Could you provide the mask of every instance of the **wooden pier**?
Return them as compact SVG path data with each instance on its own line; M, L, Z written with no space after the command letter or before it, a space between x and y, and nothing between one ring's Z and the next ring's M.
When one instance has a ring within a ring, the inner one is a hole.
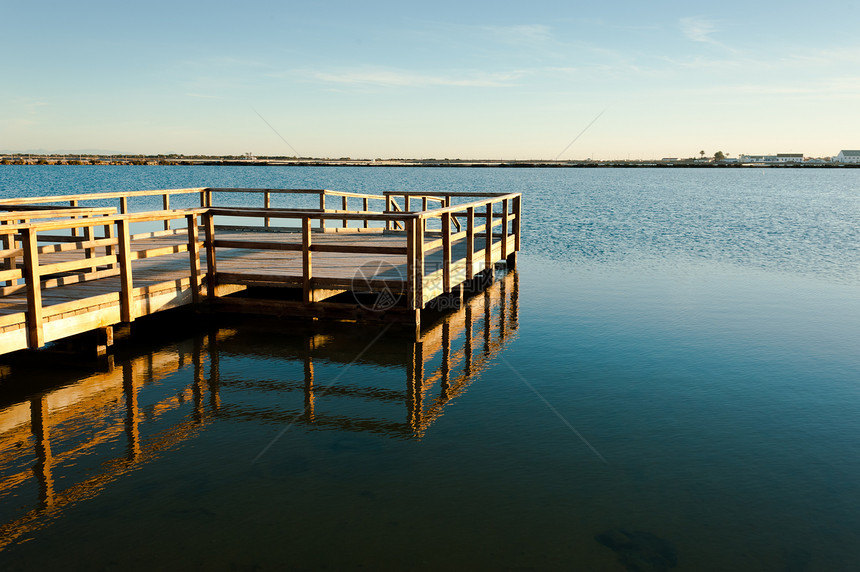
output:
M323 190L195 188L128 192L115 192L0 200L0 261L0 354L40 346L93 330L103 331L109 345L113 327L162 310L193 304L207 310L343 320L395 321L409 324L421 339L421 310L452 297L462 297L464 290L488 282L498 261L514 268L521 237L521 194L388 192L378 195Z

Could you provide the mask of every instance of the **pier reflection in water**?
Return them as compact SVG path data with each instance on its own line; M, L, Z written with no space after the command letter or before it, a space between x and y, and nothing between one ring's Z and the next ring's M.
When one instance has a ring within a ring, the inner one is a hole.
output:
M63 514L65 508L95 497L113 483L196 436L213 424L233 424L247 419L283 427L304 426L306 430L363 431L398 439L421 439L448 405L465 391L498 352L512 340L518 326L518 280L516 272L501 273L490 287L461 303L459 309L441 314L436 321L427 320L420 341L376 328L370 330L358 325L322 326L309 333L295 334L296 325L220 321L213 325L140 354L146 336L135 335L101 364L102 371L78 374L67 368L33 366L32 361L2 366L0 392L0 550L30 538ZM248 370L245 357L254 359L258 367Z

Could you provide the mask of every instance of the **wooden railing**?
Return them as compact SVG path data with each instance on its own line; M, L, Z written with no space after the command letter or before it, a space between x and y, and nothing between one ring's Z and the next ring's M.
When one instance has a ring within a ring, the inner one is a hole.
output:
M40 348L45 342L90 329L87 324L67 320L60 331L53 331L46 337L45 333L46 323L61 317L71 317L88 308L117 303L118 321L129 322L137 317L132 265L134 261L189 251L190 266L185 278L189 283L193 299L198 302L201 288L200 251L203 244L198 237L198 219L205 209L187 209L180 211L164 211L25 224L7 225L2 230L22 247L3 250L0 254L7 261L23 260L23 266L0 271L0 280L9 284L0 289L0 296L11 297L23 291L26 297L25 321L29 348ZM44 307L41 296L45 290L116 276L120 277L118 290L111 293L82 297L76 300ZM180 233L187 234L188 242L150 249L131 249L134 241ZM133 223L167 222L184 218L186 228L131 235L130 228ZM0 319L0 328L20 320L20 314L6 314ZM81 229L83 236L57 235L47 233ZM40 247L39 242L50 242Z
M119 321L132 321L136 316L133 261L189 251L190 260L186 279L194 302L199 301L205 276L209 295L214 295L219 279L217 250L221 248L302 252L302 273L291 282L280 280L279 285L302 286L304 303L318 302L314 292L326 288L349 289L343 281L324 277L314 272L314 256L322 252L402 257L404 279L383 278L367 280L365 285L407 294L406 308L417 311L424 308L429 301L456 288L502 259L515 264L521 233L521 194L389 192L379 196L326 190L195 188L147 191L100 193L0 200L0 209L18 209L11 212L0 212L0 260L0 297L12 297L26 292L26 324L28 347L36 348L64 333L57 330L45 337L45 324L60 314L73 314L94 303L92 296L43 308L41 295L45 290L111 277L120 276L118 290L105 297L119 303ZM268 242L255 237L219 238L215 217L258 219L245 230L294 230L302 235ZM406 238L396 245L316 242L315 232L372 231ZM149 250L133 250L134 240L184 234L184 242ZM304 209L272 207L277 196L307 195L314 206ZM226 197L260 195L262 207L217 206ZM129 199L152 201L151 197L160 197L163 210L130 213ZM197 195L200 206L170 210L171 197ZM0 331L23 318L20 313L0 316ZM161 229L132 235L130 226L140 222ZM119 201L119 215L114 207L84 205L92 201ZM206 247L206 269L201 269L201 250ZM222 279L236 278L221 272ZM173 228L173 221L185 221Z
M413 226L415 249L414 271L415 275L416 301L421 301L421 308L430 300L444 293L450 293L454 286L472 278L479 272L491 269L495 261L504 259L514 266L516 252L520 251L521 229L521 197L520 193L502 194L483 194L451 193L442 197L447 206L417 213L417 222ZM441 248L441 266L427 272L426 263L429 254ZM477 200L451 205L451 198L466 199L476 197L482 197ZM464 250L462 257L454 255L454 248L461 244ZM427 230L438 225L439 231ZM476 249L476 243L482 246Z
M301 242L276 243L253 240L207 240L207 258L210 262L209 275L217 280L217 248L237 248L302 252L302 277L303 298L306 303L314 302L313 289L343 286L342 281L314 276L313 252L336 252L348 254L374 254L403 256L407 275L402 282L381 280L367 282L372 286L405 288L408 296L407 306L412 309L422 309L428 301L442 294L452 292L453 287L492 267L495 261L503 259L514 262L513 256L520 248L521 195L517 193L507 194L482 194L478 200L416 212L401 212L400 208L408 208L410 199L419 196L422 206L428 202L451 203L451 197L464 199L476 196L464 193L452 193L444 198L423 194L410 194L402 207L397 202L393 193L385 199L389 210L384 213L372 212L312 212L294 209L284 210L213 207L206 212L207 221L216 216L292 220L301 233ZM315 244L313 238L314 229L325 229L327 220L340 219L345 228L351 220L366 228L371 224L383 224L385 229L405 229L406 247ZM206 228L212 227L214 236L214 222L208 222ZM463 250L461 256L454 250Z

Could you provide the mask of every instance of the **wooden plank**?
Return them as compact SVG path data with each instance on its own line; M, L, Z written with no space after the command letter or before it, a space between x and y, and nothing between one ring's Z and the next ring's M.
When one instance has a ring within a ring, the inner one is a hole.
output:
M135 260L153 258L161 256L185 252L189 249L187 244L176 244L178 245L173 245L149 249L134 251L130 253L131 260Z
M158 238L168 236L174 236L187 233L185 229L170 229L172 230L165 231L165 230L142 233L135 234L130 236L131 240L134 241L142 240L152 238Z
M293 251L302 251L302 244L298 243L277 243L246 240L222 239L216 239L215 246L221 248L234 248L241 249L264 250Z
M14 270L8 270L0 271L0 281L12 281L20 279L24 277L24 272L20 269L16 269Z
M112 268L105 270L78 274L51 279L42 281L42 286L43 290L65 286L88 281L118 276L120 272L118 268Z
M78 238L76 242L66 242L59 244L44 245L39 247L39 255L67 252L85 249L93 249L104 246L109 247L117 244L117 239L111 235L111 237L91 240L87 241L82 241ZM112 229L113 225L105 225Z
M96 268L97 266L117 264L117 260L115 256L104 256L100 257L80 260L75 260L50 264L42 265L39 270L40 275L47 275L73 271L88 268Z
M42 297L36 231L35 229L29 228L22 233L24 256L24 279L27 286L27 322L28 342L30 349L36 349L44 345L44 337L42 325L43 320L42 311Z
M218 272L218 281L219 285L235 284L246 285L262 285L278 287L290 286L301 287L304 282L301 276L282 275L242 272Z

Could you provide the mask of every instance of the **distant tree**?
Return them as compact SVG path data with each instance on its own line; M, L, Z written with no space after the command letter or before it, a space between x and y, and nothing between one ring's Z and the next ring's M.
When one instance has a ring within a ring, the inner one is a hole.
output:
M704 158L705 154L705 151L704 150L700 150L699 155L700 153L701 158Z
M717 151L714 155L715 162L716 161L721 161L725 159L726 155L721 151Z

